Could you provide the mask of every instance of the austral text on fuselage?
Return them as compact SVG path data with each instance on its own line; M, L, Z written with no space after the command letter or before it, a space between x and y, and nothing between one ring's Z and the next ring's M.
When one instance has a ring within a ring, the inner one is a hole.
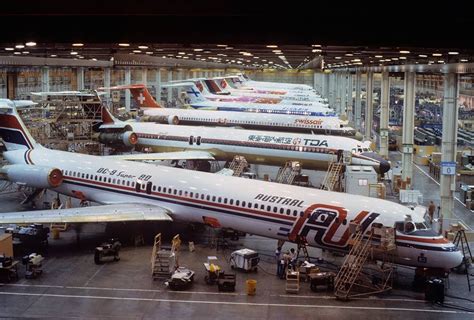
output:
M259 194L253 199L257 200L266 201L273 203L275 203L285 205L299 207L301 208L303 203L304 203L304 200L301 200L284 197L261 194Z

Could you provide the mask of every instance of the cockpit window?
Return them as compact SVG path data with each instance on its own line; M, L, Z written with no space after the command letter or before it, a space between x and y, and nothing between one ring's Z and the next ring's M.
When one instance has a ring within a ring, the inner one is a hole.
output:
M409 234L417 231L424 230L428 230L431 228L428 228L426 224L422 222L417 222L407 221L405 222L397 222L395 223L395 227L397 231L405 234Z

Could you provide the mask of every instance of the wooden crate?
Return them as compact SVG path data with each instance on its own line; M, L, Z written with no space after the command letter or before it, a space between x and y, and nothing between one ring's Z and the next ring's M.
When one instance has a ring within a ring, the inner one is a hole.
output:
M13 249L12 234L6 233L0 235L0 254L2 254L8 257L12 257L13 255Z

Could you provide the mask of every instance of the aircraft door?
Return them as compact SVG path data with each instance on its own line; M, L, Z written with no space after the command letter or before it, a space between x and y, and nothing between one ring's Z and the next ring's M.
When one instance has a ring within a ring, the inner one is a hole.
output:
M146 192L147 194L151 194L152 190L152 182L150 181L148 181L146 185Z

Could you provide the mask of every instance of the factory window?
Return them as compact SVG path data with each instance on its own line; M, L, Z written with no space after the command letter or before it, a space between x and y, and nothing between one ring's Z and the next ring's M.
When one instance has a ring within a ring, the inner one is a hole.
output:
M298 213L298 211L296 210L294 210L293 213L294 216L296 217Z
M230 199L230 203L229 201L230 205L233 205L233 199Z
M291 210L289 209L287 209L286 212L287 215L290 215L291 214Z
M267 211L271 211L271 206L267 206Z
M236 200L236 204L235 202L236 206L239 206L240 202L240 200Z

